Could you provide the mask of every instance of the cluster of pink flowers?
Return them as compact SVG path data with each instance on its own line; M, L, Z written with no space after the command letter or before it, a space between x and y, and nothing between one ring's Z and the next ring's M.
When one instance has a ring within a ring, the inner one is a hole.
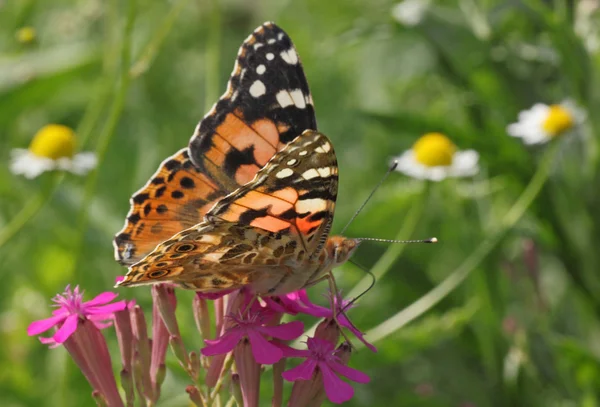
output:
M175 314L177 300L174 289L164 284L152 287L153 304L151 334L150 338L143 310L132 301L111 302L118 296L108 291L87 302L83 302L83 294L77 287L73 290L69 287L54 299L58 307L50 318L32 323L28 329L28 335L38 335L55 327L52 337L40 337L41 342L52 347L64 345L93 388L92 394L98 405L111 407L132 406L136 397L141 398L145 405L154 405L159 398L161 387L166 375L165 358L169 346L192 382L186 389L191 401L198 406L220 405L220 399L227 389L239 405L250 407L259 405L261 375L266 364L273 369L274 392L271 405L282 406L284 381L294 382L287 406L319 406L326 398L335 403L342 403L353 397L354 389L341 376L358 383L368 383L369 377L363 373L347 366L352 347L346 340L338 346L342 326L346 328L374 352L376 348L366 341L360 331L350 322L345 313L350 305L334 296L332 309L313 304L304 290L277 297L256 298L244 290L215 294L197 293L192 304L197 325L205 343L199 352L186 350ZM120 373L121 392L119 392L106 342L100 330L114 325L118 340L122 367ZM282 316L304 314L322 319L312 337L306 337L306 349L294 349L288 343L303 336L304 324L298 320L282 323ZM303 359L295 366L285 371L287 358Z

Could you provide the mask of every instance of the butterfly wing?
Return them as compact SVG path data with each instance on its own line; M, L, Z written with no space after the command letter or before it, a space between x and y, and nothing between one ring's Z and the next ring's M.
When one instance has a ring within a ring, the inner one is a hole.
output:
M290 37L280 28L272 23L265 23L254 31L241 46L226 92L199 124L189 144L192 161L226 189L232 190L250 181L275 153L307 129L316 129L316 121L312 99L300 60Z
M130 200L131 208L126 218L125 227L114 237L115 256L117 260L123 264L129 265L138 261L155 248L157 244L171 237L178 232L201 222L205 214L214 204L215 200L227 194L222 188L194 166L189 158L188 149L185 148L163 161L156 172L144 187L134 194Z
M211 222L236 222L275 233L290 235L297 239L300 247L309 258L315 258L320 253L326 240L332 223L338 185L338 169L336 157L331 143L325 135L313 130L307 130L273 158L257 175L251 182L241 187L218 202L206 215L206 219Z
M264 288L258 292L269 292L302 265L314 260L320 254L332 223L338 182L338 169L334 150L327 137L315 131L308 130L274 156L270 162L258 172L254 179L218 202L207 214L204 222L181 232L159 246L143 260L132 266L120 285L136 285L168 281L178 283L184 287L204 291L221 290L239 287L250 284Z
M198 223L216 201L251 180L273 155L306 129L316 129L316 121L309 89L298 55L288 35L273 23L265 23L246 39L241 47L225 93L198 125L189 146L164 161L148 183L130 199L131 207L124 226L114 239L115 257L121 264L130 265L140 260L160 243L182 230Z

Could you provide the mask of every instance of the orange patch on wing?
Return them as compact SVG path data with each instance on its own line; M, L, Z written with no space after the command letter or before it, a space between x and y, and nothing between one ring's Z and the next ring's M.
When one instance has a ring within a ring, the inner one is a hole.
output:
M308 218L297 218L296 221L296 225L299 231L303 234L308 234L309 230L313 228L322 224L323 220L309 221Z
M235 203L232 203L227 209L227 211L220 214L219 217L224 220L226 221L233 222L238 222L241 216L246 210L247 212L247 208L241 206Z
M274 217L268 216L265 217L257 218L253 220L250 224L251 226L260 228L269 231L274 232L278 232L287 228L291 226L290 223L284 221Z
M254 209L260 209L270 207L269 213L273 215L279 215L293 207L292 203L278 199L266 194L255 191L249 191L247 194L238 199L235 203Z
M247 165L242 165L236 170L235 177L235 181L240 185L244 185L253 179L256 174L260 169L259 167L253 164L245 164Z
M272 157L276 153L276 148L268 142L249 126L233 114L229 113L225 118L222 124L217 127L216 132L229 142L232 146L241 151L246 149L252 145L254 148L254 157L256 161L260 166L264 166Z
M218 134L213 134L212 139L213 147L206 151L205 156L206 158L217 166L221 167L224 162L226 153L231 149L230 145Z
M254 122L251 127L267 141L274 149L279 143L279 134L278 130L272 121L266 119L262 119Z
M298 193L295 189L291 187L288 187L283 189L272 192L271 194L276 197L282 199L291 203L295 203L298 199Z

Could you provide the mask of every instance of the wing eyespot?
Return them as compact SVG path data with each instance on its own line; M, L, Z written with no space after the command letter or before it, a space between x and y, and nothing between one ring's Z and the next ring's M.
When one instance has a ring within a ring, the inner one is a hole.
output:
M174 250L178 253L186 253L191 251L195 249L196 247L196 245L189 243L183 243L176 246L175 246Z
M169 273L168 270L157 270L150 273L149 272L149 277L154 279L163 277Z

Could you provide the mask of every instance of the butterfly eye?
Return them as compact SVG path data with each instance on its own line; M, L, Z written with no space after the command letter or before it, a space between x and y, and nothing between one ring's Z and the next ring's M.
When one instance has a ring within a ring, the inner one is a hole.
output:
M154 279L163 277L164 276L168 274L168 270L159 270L149 273L149 277Z
M191 251L195 249L196 247L195 245L188 243L184 243L175 247L175 251L179 253L183 253Z

